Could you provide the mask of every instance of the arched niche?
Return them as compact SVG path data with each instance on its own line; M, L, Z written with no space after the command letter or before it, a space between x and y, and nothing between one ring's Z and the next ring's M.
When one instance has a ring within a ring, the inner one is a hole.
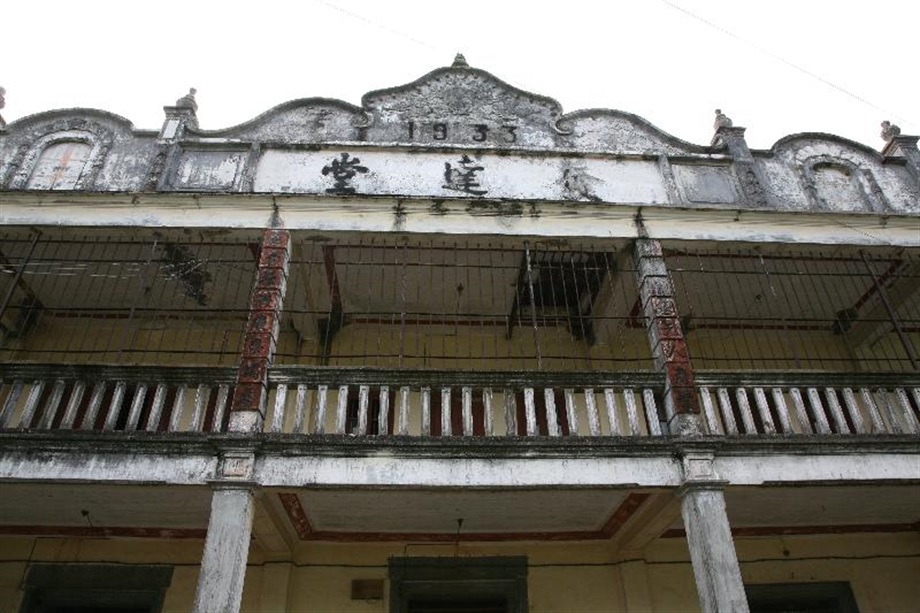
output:
M73 122L56 122L48 126L48 130L30 142L23 145L13 163L8 185L9 189L63 190L80 190L91 189L112 144L112 135L103 127L84 121Z
M848 160L827 156L817 156L804 161L802 165L806 190L813 207L819 210L849 212L883 212L887 205L871 172L860 167Z

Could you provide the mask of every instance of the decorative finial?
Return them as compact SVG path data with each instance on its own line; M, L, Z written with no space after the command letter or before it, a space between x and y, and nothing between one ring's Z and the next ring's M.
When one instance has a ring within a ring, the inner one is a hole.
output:
M469 65L466 60L462 53L457 53L453 62L452 67L456 67L469 68Z
M883 140L887 142L891 142L895 137L899 136L901 132L900 128L896 125L887 120L881 122L882 131L880 135Z
M714 126L715 132L722 128L728 128L732 127L733 123L731 119L726 115L722 113L721 109L716 109L715 112L716 117L715 119Z
M182 97L177 100L175 106L183 108L190 108L194 112L196 112L198 108L197 102L195 100L195 95L198 91L194 88L190 88L189 93Z

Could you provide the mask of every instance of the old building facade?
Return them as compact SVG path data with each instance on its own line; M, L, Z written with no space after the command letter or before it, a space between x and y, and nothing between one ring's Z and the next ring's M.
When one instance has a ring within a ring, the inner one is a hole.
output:
M147 132L108 112L84 109L52 111L12 121L0 135L0 611L102 610L482 612L768 610L785 602L806 611L909 610L920 608L920 169L918 140L885 123L881 151L828 134L795 134L762 151L748 148L742 129L717 110L712 143L702 147L672 137L635 115L608 109L564 113L556 101L514 88L459 58L408 85L367 93L359 106L322 98L291 100L242 125L218 131L199 130L194 90L167 108L161 130Z

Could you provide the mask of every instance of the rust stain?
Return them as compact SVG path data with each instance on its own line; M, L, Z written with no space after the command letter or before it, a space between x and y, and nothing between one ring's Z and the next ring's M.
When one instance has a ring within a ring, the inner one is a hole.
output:
M644 493L633 493L628 495L611 516L600 531L607 538L612 538L621 527L629 520L642 504L652 494Z
M279 493L278 497L284 508L300 539L305 540L313 538L314 533L306 513L302 506L298 495L293 493Z

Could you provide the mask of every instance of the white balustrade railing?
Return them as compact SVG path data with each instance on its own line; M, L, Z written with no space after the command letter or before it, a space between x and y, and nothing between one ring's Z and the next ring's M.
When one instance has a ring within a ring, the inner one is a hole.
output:
M865 375L844 376L796 375L793 381L772 375L719 375L698 375L697 380L701 407L708 434L736 436L777 435L920 434L920 380L914 375L874 377Z
M0 429L177 432L216 432L225 430L236 370L232 369L109 368L91 367L24 366L17 368L3 368L0 383Z
M555 373L529 377L522 373L411 372L277 367L270 376L264 430L266 434L445 437L450 436L511 437L655 437L667 434L661 397L660 377L651 373ZM236 370L223 368L120 368L37 365L0 366L0 430L67 430L156 432L226 432ZM727 436L920 434L920 379L915 375L835 375L802 373L785 377L768 373L702 373L697 376L702 421L708 435Z

